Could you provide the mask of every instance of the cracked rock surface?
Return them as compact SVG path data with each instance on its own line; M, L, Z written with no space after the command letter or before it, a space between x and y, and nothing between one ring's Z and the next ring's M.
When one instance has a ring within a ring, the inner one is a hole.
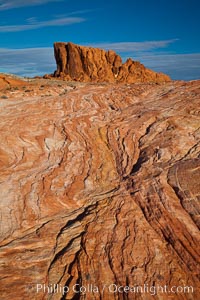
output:
M163 300L172 299L200 299L199 286L199 250L200 150L200 82L172 82L161 84L75 84L51 80L34 80L13 85L4 81L0 91L0 203L1 207L0 240L0 300L13 299L17 300L26 299L44 300L85 299L89 300L140 299L144 300L155 299ZM149 293L110 292L108 288L112 283L121 286L193 286L193 293L158 293L154 296ZM69 291L63 294L61 288L54 292L48 289L37 291L36 285L68 287ZM86 293L76 293L73 288L76 284L89 288Z

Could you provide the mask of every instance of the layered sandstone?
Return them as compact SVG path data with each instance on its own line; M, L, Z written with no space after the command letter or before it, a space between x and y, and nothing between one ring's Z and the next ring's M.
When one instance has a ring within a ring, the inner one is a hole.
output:
M199 299L199 244L200 150L200 82L171 82L164 84L128 84L124 85L68 83L64 81L33 80L16 89L4 87L0 92L0 194L1 200L0 289L1 300L15 299L54 300L74 299L103 300L125 299L134 300L168 300ZM123 292L121 288L113 293L113 284L124 287L143 287L137 292ZM55 285L65 289L66 293L62 294L62 289L52 290L46 288ZM79 293L79 286L86 287L86 292ZM164 292L160 289L154 294L158 286L167 287ZM179 287L178 291L172 287Z
M129 58L125 63L122 63L121 57L111 50L107 51L101 49L76 45L70 42L68 43L58 42L54 44L54 52L57 66L57 70L55 71L54 76L64 78L68 80L73 80L85 82L118 82L125 83L148 82L161 82L170 81L170 77L162 73L157 73L144 67L142 64Z

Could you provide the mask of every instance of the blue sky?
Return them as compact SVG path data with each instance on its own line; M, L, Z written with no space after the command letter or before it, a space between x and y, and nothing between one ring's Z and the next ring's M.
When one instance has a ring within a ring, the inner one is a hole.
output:
M72 42L79 44L115 50L125 60L130 57L143 63L148 67L156 71L168 73L174 79L180 79L187 80L200 79L200 4L200 0L117 0L97 1L87 0L83 1L79 0L74 1L66 0L0 0L0 72L12 73L24 76L42 75L46 73L52 73L56 68L53 53L53 43L57 41Z

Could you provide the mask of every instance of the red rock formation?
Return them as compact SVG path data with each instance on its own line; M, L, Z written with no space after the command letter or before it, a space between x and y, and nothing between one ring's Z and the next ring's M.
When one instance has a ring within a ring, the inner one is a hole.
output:
M9 89L10 87L15 88L19 87L23 85L24 85L24 81L21 79L13 75L8 75L0 74L0 90L2 90L7 88Z
M60 42L54 44L54 52L57 65L57 70L54 74L55 77L60 77L65 78L69 80L73 80L87 82L93 81L96 82L119 82L124 83L147 82L161 82L170 81L170 77L162 73L157 73L144 67L143 65L138 62L129 59L123 64L120 56L111 50L106 52L106 51L101 49L81 46L70 43L64 43Z
M200 94L199 81L189 82L172 82L157 85L151 84L114 85L69 83L62 81L37 79L25 83L19 90L3 88L0 93L0 150L1 237L0 248L0 300L16 299L53 300L67 299L108 300L120 299L139 300L195 300L200 298L199 285L199 202L200 188L199 184L200 170ZM79 285L84 287L79 294ZM62 295L63 287L66 292Z

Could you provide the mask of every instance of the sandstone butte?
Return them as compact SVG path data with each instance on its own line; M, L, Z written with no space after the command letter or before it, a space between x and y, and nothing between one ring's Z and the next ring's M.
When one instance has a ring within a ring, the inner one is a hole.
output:
M199 249L200 151L200 81L172 81L158 84L152 83L119 84L71 82L53 79L21 79L1 74L0 79L0 193L1 214L0 245L0 300L7 300L62 300L66 299L107 300L123 299L136 300L200 300L199 283ZM77 292L82 285L82 293Z
M134 61L130 58L123 64L121 57L111 50L107 51L101 49L89 47L81 46L71 43L58 42L54 44L54 53L57 65L57 69L53 75L55 77L65 78L67 80L74 80L84 82L96 82L125 83L148 82L161 82L170 81L170 77L162 73L157 73L144 67L140 62ZM47 75L45 77L49 78L51 76Z

